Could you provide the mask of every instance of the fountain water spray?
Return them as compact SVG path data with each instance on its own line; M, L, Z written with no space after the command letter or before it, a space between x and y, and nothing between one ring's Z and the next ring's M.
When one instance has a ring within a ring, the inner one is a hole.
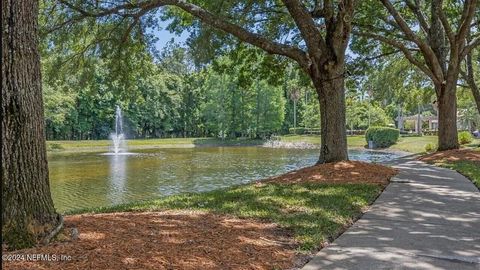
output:
M120 108L117 104L116 108L115 121L115 133L111 133L111 138L113 143L114 151L115 154L117 154L122 150L121 147L124 143L123 124L122 113Z

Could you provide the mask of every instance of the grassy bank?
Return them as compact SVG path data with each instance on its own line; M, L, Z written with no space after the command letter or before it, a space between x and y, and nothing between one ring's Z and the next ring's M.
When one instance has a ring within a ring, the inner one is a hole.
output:
M207 146L253 146L262 144L263 140L255 140L235 139L223 140L215 138L163 138L161 139L139 139L127 140L127 142L129 149L161 148L183 148ZM83 152L94 151L107 151L112 144L110 140L82 140L80 141L47 141L47 147L49 151Z
M414 153L420 153L425 151L425 145L429 143L433 144L437 143L437 136L423 136L421 137L401 137L397 143L388 149L402 151ZM318 144L321 142L317 136L301 135L290 135L281 137L281 139L287 141L291 142L302 141L314 144ZM366 145L365 136L347 136L347 142L349 147L363 147Z
M207 211L220 214L226 214L244 218L253 218L273 222L292 230L295 238L300 244L300 250L309 251L319 248L319 244L333 239L362 214L362 210L374 201L382 189L379 185L369 184L305 184L252 184L203 193L187 194L171 196L165 198L104 208L88 209L73 212L69 214L82 213L98 213L132 211L153 211L171 209L190 209Z
M462 174L468 178L480 189L480 168L479 163L477 163L470 161L457 161L455 162L448 162L437 164L440 165L440 166L455 170Z
M468 178L480 189L480 148L470 148L472 149L451 150L442 152L432 153L420 157L420 159L426 162L439 166L455 170L462 174Z
M209 146L253 146L263 144L264 140L231 139L225 140L214 138L164 138L162 139L141 139L127 140L129 149L162 148L183 148ZM48 151L63 152L61 151L70 152L106 151L111 147L111 140L84 140L80 141L47 141ZM399 150L415 152L423 151L424 145L430 142L435 142L436 137L413 137L409 138L402 138L397 149L394 145L392 148ZM279 137L281 141L290 142L304 142L317 145L320 145L320 137L312 135L288 135ZM364 136L348 136L348 146L353 148L362 147L366 145Z
M194 147L217 146L254 146L263 144L265 141L257 139L229 139L223 140L216 138L164 138L162 139L141 139L127 140L128 147L132 150L136 149L157 148L185 148ZM108 151L112 141L106 140L85 140L81 141L47 141L48 151L66 152ZM397 143L388 149L416 153L421 153L425 152L425 145L430 144L437 145L437 136L423 136L421 137L401 137ZM280 141L291 142L304 142L317 145L321 144L319 135L286 135L280 137ZM349 148L360 148L366 145L365 136L348 136L347 140ZM471 144L467 145L472 147L480 145L480 139L476 139Z
M425 145L429 144L436 145L437 143L437 136L414 136L410 137L400 137L399 141L394 145L393 145L387 149L403 151L413 153L425 153ZM280 137L282 141L293 142L305 142L313 144L320 144L320 140L318 136L304 135L288 135ZM348 136L347 139L348 146L352 148L357 147L365 147L366 143L364 136ZM465 146L467 147L473 147L480 146L480 139L476 139L471 143Z
M472 148L461 149L459 150L451 150L440 152L436 152L424 155L419 158L420 160L439 166L455 170L462 174L468 178L480 189L480 148L474 148L472 147L477 147L476 142L472 145L471 143Z

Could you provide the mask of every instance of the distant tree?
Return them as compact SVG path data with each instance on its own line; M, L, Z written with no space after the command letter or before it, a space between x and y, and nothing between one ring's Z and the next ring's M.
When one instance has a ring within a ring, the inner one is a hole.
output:
M38 48L37 18L38 14L38 0L26 0L24 1L1 1L2 19L2 127L1 131L2 145L2 244L7 244L10 249L17 249L30 247L41 241L48 240L63 224L61 216L56 213L50 192L44 129L44 119L42 95L40 59Z

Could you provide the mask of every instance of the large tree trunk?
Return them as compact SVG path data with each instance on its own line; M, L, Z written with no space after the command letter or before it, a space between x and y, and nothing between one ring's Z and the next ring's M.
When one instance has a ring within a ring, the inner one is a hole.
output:
M50 232L61 223L61 217L56 213L50 193L46 152L42 93L40 71L40 59L37 44L37 32L38 0L2 0L2 133L2 232L3 244L7 244L10 249L30 247L46 237L51 236Z
M456 90L456 80L450 80L445 84L437 85L436 88L438 95L437 94L438 110L438 117L439 115L438 124L438 151L441 151L453 149L458 149L459 147L457 128L457 113Z
M320 105L321 131L321 144L320 157L318 163L325 163L348 160L346 128L345 101L345 95L343 73L343 65L331 71L322 71L319 76L313 76L312 79L317 92Z

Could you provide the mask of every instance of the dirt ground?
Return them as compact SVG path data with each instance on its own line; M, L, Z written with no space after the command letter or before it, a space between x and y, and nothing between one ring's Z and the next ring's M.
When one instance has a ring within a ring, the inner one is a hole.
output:
M305 168L265 180L265 182L288 183L301 183L305 182L312 183L318 182L331 183L370 183L382 185L387 185L391 177L397 174L397 170L392 168L380 165L357 161L344 161L342 162L316 165L314 166Z
M430 163L440 162L444 162L467 161L471 161L480 164L480 151L476 151L469 149L461 149L457 150L450 150L428 154L421 157L418 159Z
M6 253L7 257L14 255L18 260L23 255L25 259L14 261L3 261L3 269L110 269L252 269L289 269L305 262L305 256L299 255L296 251L297 246L290 232L273 224L253 220L237 219L232 217L191 211L166 211L162 212L143 212L100 214L90 214L66 216L63 240L46 246ZM283 183L318 182L335 183L370 183L386 185L390 177L396 174L396 170L384 166L355 161L318 165L268 179L260 183L276 182ZM33 261L25 256L34 254L50 255L52 261L37 258ZM78 239L72 240L70 234L73 227L78 229Z
M59 261L29 261L3 262L3 269L133 269L287 269L293 266L296 258L295 245L289 232L271 224L248 220L197 212L175 211L165 212L123 213L66 216L65 221L66 232L73 227L78 228L79 234L78 239L55 243L47 246L7 253L18 256L30 254L49 254L58 258L62 255L71 256L71 260Z

